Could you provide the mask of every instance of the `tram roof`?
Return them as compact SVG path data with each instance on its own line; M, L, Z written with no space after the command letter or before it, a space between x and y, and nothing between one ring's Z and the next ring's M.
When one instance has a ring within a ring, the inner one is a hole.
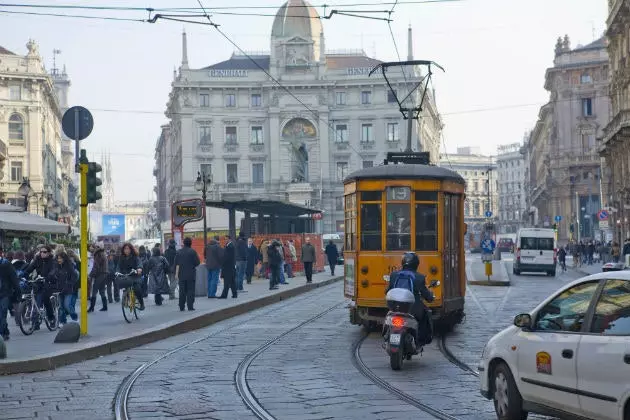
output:
M352 173L343 181L347 183L359 180L374 179L414 179L445 180L456 182L465 185L465 180L457 173L449 169L442 167L430 165L410 164L396 164L392 165L383 165L359 170Z

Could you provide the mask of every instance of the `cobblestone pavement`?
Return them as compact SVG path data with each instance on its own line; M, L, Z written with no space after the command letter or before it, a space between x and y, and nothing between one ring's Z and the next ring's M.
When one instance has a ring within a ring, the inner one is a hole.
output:
M131 392L129 407L131 418L226 419L254 419L253 415L245 406L235 389L234 373L240 361L256 348L335 304L342 303L329 313L286 336L270 347L251 364L247 376L250 388L262 406L278 419L398 419L402 418L431 419L429 415L401 401L372 383L353 367L351 350L354 342L362 336L361 327L349 325L347 309L343 303L342 284L338 283L200 330L113 355L51 371L0 378L0 419L33 418L64 419L112 419L112 400L121 381L139 366L174 348L208 337L153 365L139 378ZM479 396L478 379L448 362L434 344L427 347L422 357L415 357L398 372L391 371L379 334L373 334L361 346L361 358L373 372L410 395L459 419L495 419L492 403ZM467 298L467 321L448 336L447 346L459 359L476 368L482 347L493 334L511 323L514 314L531 309L563 284L581 275L571 270L552 278L544 276L513 276L511 262L506 263L512 282L512 287L470 286Z

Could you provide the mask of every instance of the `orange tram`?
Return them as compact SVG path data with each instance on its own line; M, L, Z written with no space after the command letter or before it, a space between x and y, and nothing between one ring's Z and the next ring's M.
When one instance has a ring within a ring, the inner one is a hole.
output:
M425 275L427 285L433 280L440 280L440 285L432 290L437 298L430 305L437 328L448 329L461 322L464 316L464 302L466 288L464 250L464 237L467 229L464 220L465 181L459 174L446 168L423 164L389 164L386 159L385 165L362 169L351 174L344 180L344 199L345 221L344 256L345 264L344 295L352 301L350 307L350 323L373 328L383 323L387 310L385 296L390 272L399 270L403 253L409 251L416 252L420 260L419 272Z

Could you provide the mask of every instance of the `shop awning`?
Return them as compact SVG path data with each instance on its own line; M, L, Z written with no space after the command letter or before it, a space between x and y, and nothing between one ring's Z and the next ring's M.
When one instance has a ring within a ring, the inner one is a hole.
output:
M23 231L59 234L69 234L69 226L64 224L29 213L23 211L18 207L7 205L0 205L0 229L4 230Z

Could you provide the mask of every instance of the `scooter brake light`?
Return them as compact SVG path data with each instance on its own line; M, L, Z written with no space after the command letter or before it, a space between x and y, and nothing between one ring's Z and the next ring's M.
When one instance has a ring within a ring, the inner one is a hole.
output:
M396 328L401 328L403 327L405 322L403 317L395 316L391 319L392 326Z

